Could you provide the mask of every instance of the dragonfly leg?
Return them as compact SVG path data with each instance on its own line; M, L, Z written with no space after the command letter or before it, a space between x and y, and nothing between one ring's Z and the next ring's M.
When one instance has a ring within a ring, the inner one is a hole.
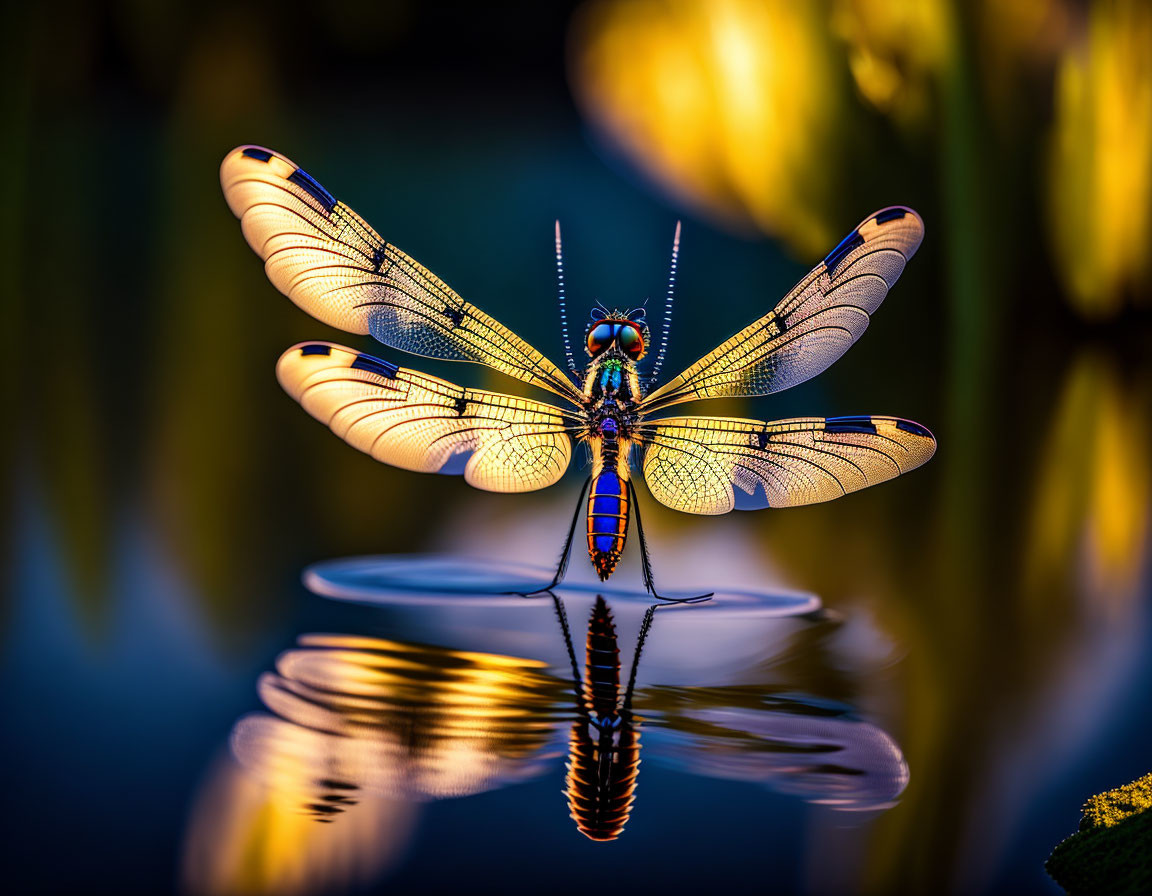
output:
M581 679L566 612L563 602L557 595L551 593L555 611L560 623L571 667L573 685L575 693L577 705L582 706L584 697Z
M659 594L655 586L647 543L644 533L635 486L632 481L628 478L627 485L640 543L643 576L646 589L653 598L671 603L697 603L710 599L714 592L708 593L687 598L671 598Z
M582 485L570 527L564 545L558 567L551 583L523 596L531 596L550 592L554 588L558 586L565 576L569 560L572 543L575 531L580 519L581 512L584 508L584 497L592 480L589 476Z
M639 662L654 616L658 606L654 605L649 607L643 619L638 636L622 707L622 713L626 718L630 718L632 702Z

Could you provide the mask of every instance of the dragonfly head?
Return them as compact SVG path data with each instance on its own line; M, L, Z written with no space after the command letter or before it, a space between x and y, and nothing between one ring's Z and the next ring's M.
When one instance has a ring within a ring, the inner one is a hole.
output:
M586 350L591 357L597 358L615 348L622 355L634 361L638 361L645 356L650 335L643 307L630 312L612 311L599 307L593 310L591 323L586 334Z

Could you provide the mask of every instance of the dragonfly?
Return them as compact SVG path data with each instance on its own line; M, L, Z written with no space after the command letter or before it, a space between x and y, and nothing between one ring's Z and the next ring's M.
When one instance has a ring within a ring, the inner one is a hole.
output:
M560 404L461 386L332 342L307 342L292 347L279 358L276 374L285 391L347 443L386 464L419 472L461 475L473 487L498 492L528 492L556 484L571 464L574 445L584 445L590 464L553 580L542 592L563 581L582 512L588 556L601 581L609 579L620 561L634 516L645 588L655 599L676 600L657 591L632 474L639 471L656 501L683 513L715 515L737 510L789 507L827 501L898 476L925 463L935 453L936 439L922 424L892 416L805 417L768 422L744 418L660 415L673 405L697 400L768 395L801 383L825 370L858 339L923 238L923 221L912 209L896 205L874 213L859 224L770 311L757 319L667 382L656 387L666 357L680 245L680 224L676 226L660 340L654 352L645 309L593 308L583 339L588 363L578 367L569 336L560 223L555 228L557 291L567 371L560 367L392 244L285 155L249 144L232 150L222 162L220 177L226 200L274 286L320 322L414 355L480 364L551 393Z

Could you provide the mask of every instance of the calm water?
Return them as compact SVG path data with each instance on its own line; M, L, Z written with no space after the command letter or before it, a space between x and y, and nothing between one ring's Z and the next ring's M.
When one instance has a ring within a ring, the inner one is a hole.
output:
M429 555L327 562L308 569L306 580L320 595L286 581L279 593L284 618L243 650L214 648L212 632L188 608L188 592L145 527L126 522L118 539L116 608L95 639L75 627L48 521L32 504L18 542L13 611L3 663L9 834L21 891L182 892L436 892L463 883L484 892L584 892L594 874L643 890L720 886L738 892L849 892L869 890L873 853L889 828L979 810L981 837L960 825L952 849L968 864L938 874L973 874L976 891L1046 890L1040 865L1050 845L1073 825L1079 792L1106 782L1091 759L1106 753L1115 769L1138 771L1149 724L1140 710L1152 670L1141 647L1149 632L1144 608L1107 630L1108 650L1041 683L1030 699L1014 701L1015 722L992 756L981 742L983 719L1004 701L996 687L973 697L971 722L928 748L916 742L910 646L880 629L868 600L836 612L807 592L722 587L708 604L650 608L642 593L583 582L529 598L497 592L548 581L540 567ZM957 756L982 770L961 805L932 804L945 758ZM728 548L734 567L758 564L736 537ZM1101 633L1086 632L1072 650L1090 651Z

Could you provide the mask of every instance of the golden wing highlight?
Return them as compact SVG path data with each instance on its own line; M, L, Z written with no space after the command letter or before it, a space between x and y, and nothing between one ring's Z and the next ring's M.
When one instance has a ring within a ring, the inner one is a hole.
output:
M654 498L673 509L696 514L723 514L735 509L796 506L826 501L893 478L925 463L935 452L936 440L924 426L895 417L800 418L769 423L752 420L700 417L671 418L644 424L639 428L639 439L644 446L643 475Z
M419 472L463 474L467 483L487 491L522 492L544 488L559 480L570 462L572 446L569 434L576 425L562 410L543 403L499 393L464 388L330 343L304 343L287 350L278 361L277 376L283 388L309 412L349 444L384 463Z
M923 222L913 209L893 207L876 212L859 225L769 313L751 324L642 401L640 407L645 414L683 401L723 397L764 395L789 388L822 372L843 354L865 330L870 319L919 246L923 236Z
M222 162L220 176L224 195L250 246L265 262L266 273L275 286L309 314L330 325L353 333L368 334L396 349L427 357L480 363L579 403L582 395L558 367L501 324L461 298L440 279L377 234L365 221L286 157L258 146L243 146L232 151Z

